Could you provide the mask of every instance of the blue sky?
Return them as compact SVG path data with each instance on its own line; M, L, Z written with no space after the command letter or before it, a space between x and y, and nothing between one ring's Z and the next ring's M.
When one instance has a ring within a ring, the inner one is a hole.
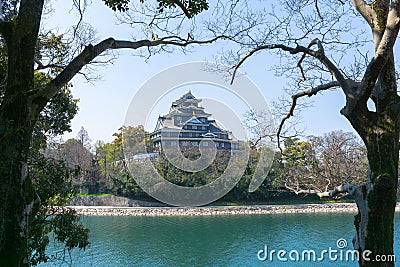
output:
M207 46L195 47L192 53L184 54L178 50L173 53L156 54L147 61L134 55L132 51L120 51L118 57L113 64L96 68L96 73L102 77L92 84L88 83L81 77L74 78L72 91L75 98L79 98L79 112L72 122L72 132L64 135L64 140L76 136L82 125L87 130L92 141L101 140L108 142L113 139L112 135L124 122L125 115L130 102L138 88L155 74L167 68L181 63L206 60L211 61L219 51L220 47L211 45ZM335 130L353 131L349 123L339 112L344 104L344 97L340 90L326 92L322 95L313 96L313 107L301 113L303 122L301 127L305 129L304 135L318 135ZM277 100L283 93L283 88L287 81L281 77L276 77L270 69L277 59L265 53L249 59L243 66L241 70L256 84L270 103ZM94 1L85 19L96 28L98 40L110 37L118 39L129 38L131 34L130 29L122 25L116 25L116 20L113 12L98 1ZM59 0L52 3L56 13L45 22L44 27L59 28L61 33L64 26L77 21L76 15L71 12L71 5L70 1ZM154 124L156 119L156 114L166 114L169 109L169 105L158 105L154 113ZM179 97L186 88L171 93L162 103L167 103ZM214 97L211 90L209 98ZM198 96L205 96L200 91ZM152 130L152 127L148 126L148 130ZM215 115L215 120L219 118Z

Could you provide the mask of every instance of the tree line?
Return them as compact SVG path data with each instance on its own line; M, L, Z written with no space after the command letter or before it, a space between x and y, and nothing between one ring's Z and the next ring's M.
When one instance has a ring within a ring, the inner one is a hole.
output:
M340 131L328 132L322 136L309 136L305 138L286 138L282 151L277 150L270 170L262 185L255 191L250 193L248 190L249 184L258 163L261 147L251 146L250 154L244 174L239 183L222 199L228 201L260 201L293 197L293 193L300 194L311 194L333 190L334 185L360 182L367 173L368 163L365 148L359 139L354 134ZM135 182L135 174L128 171L127 164L123 150L124 138L145 145L147 152L154 152L151 142L147 136L139 133L144 131L143 126L123 126L113 135L115 139L110 142L97 141L92 147L86 140L90 140L88 133L82 128L77 137L47 149L47 154L65 162L70 168L79 169L81 173L72 181L80 194L110 194L131 198L152 200ZM164 178L177 185L193 187L210 183L223 173L230 159L230 150L219 150L213 162L204 170L196 172L188 172L175 167L162 152L153 162L157 170ZM184 153L185 157L195 159L200 151L193 149L185 149ZM336 198L343 198L347 194L339 194Z

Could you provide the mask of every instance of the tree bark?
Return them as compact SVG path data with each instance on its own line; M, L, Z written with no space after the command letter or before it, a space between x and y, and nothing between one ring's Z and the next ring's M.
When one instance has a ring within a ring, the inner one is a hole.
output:
M28 174L27 160L29 155L29 150L33 129L40 111L44 107L33 102L30 95L34 89L34 56L44 1L40 0L32 1L20 0L19 15L15 18L2 24L1 33L7 47L7 69L7 81L4 95L1 102L0 109L0 199L1 206L0 217L0 266L29 266L29 252L28 239L29 219L37 205L37 201L33 185Z
M369 256L370 262L360 257L360 266L394 266L394 261L377 262L378 258L382 258L382 255L394 255L394 250L393 246L394 238L394 215L397 199L396 199L398 176L398 170L397 170L399 146L398 145L399 136L398 132L378 134L372 132L367 137L367 145L369 164L369 171L367 183L361 187L359 198L355 197L360 212L355 217L356 236L353 241L355 248L359 251L360 255L367 250L372 252Z
M399 148L399 125L400 99L397 93L397 87L393 49L399 30L400 1L376 1L368 5L363 1L352 1L358 10L370 24L374 40L375 54L367 68L363 78L358 88L363 93L359 98L355 96L355 108L345 115L363 140L366 146L369 165L369 171L366 183L361 187L358 194L355 198L360 211L355 218L356 235L353 241L356 249L360 252L370 251L370 262L360 257L360 266L394 266L394 260L377 261L383 257L394 255L394 216L397 199ZM376 111L367 110L367 102L369 98L373 100ZM346 94L347 104L354 100L352 94Z
M365 102L359 101L356 108L351 114L345 114L366 145L369 165L369 171L366 183L360 187L357 193L353 195L360 211L355 218L356 235L353 241L355 247L361 254L366 251L372 252L367 257L372 260L368 261L360 257L360 266L394 266L394 260L378 261L383 256L394 255L394 216L397 199L398 175L399 147L399 99L395 77L393 54L391 53L379 76L372 92L372 97L377 111L368 111Z
M0 236L0 266L29 266L28 233L28 222L33 210L36 206L36 200L33 186L28 175L27 158L27 154L30 138L24 138L25 133L18 133L22 128L18 127L15 129L8 127L4 130L4 119L0 124L2 128L2 132L0 135L0 151L2 152L0 158L0 192L1 214L0 224L2 236Z
M5 42L7 49L7 82L4 94L0 96L0 213L0 266L27 266L29 257L28 244L28 225L29 217L34 215L34 208L38 201L35 196L35 191L28 174L27 160L29 155L29 149L33 130L39 114L48 102L66 84L86 65L103 52L110 49L138 49L142 47L148 47L164 45L170 45L183 47L193 44L206 44L229 37L222 35L206 40L190 40L173 35L154 40L125 41L108 38L95 45L89 45L67 65L60 73L44 86L40 88L34 88L34 68L36 48L43 8L44 0L20 0L18 6L18 14L6 19L0 16L0 33Z

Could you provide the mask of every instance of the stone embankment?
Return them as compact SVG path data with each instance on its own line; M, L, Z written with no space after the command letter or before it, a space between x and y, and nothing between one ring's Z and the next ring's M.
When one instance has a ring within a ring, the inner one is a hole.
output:
M115 196L98 196L92 195L94 196L78 196L72 199L69 204L71 206L101 206L124 207L161 207L166 206L164 203L147 201L128 199L130 198Z
M240 215L263 214L287 214L310 213L342 213L346 212L351 213L356 213L357 211L356 205L352 203L331 203L327 204L310 204L288 205L263 205L241 206L217 206L195 207L121 207L99 206L69 206L76 210L79 215L96 216L203 216L226 215ZM400 204L398 204L395 211L400 211Z

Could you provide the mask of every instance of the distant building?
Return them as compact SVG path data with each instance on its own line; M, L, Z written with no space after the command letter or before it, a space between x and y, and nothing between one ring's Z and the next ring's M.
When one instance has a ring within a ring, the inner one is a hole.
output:
M159 156L159 153L155 152L154 153L150 153L138 154L133 156L133 160L141 160L151 158L155 158Z
M199 104L202 100L197 98L189 91L180 98L172 103L169 113L163 116L159 116L155 129L150 135L154 148L161 150L162 146L173 147L189 148L190 147L199 147L200 145L204 147L211 145L211 139L215 144L217 149L232 150L239 149L239 143L234 137L231 132L222 128L215 120L211 118L211 114L205 112L203 107L199 106Z

